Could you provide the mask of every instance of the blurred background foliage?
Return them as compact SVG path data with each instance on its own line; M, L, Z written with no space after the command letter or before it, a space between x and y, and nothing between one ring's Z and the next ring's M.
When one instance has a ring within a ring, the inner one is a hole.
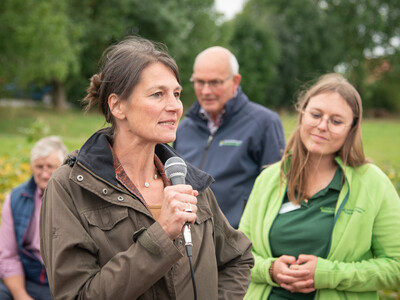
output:
M297 92L302 85L324 73L335 71L344 73L359 90L364 101L366 111L371 115L381 116L400 112L400 57L400 0L247 0L241 13L227 21L216 11L213 0L154 0L150 1L132 0L1 0L0 5L0 98L13 98L18 90L26 89L30 85L47 88L51 93L52 105L59 110L64 110L67 104L78 105L78 100L84 97L89 78L97 72L100 55L106 47L129 35L137 35L166 44L179 65L184 89L182 97L185 107L191 106L195 98L189 82L193 62L197 53L209 46L218 45L230 48L237 57L241 67L243 89L253 101L281 111L291 108Z

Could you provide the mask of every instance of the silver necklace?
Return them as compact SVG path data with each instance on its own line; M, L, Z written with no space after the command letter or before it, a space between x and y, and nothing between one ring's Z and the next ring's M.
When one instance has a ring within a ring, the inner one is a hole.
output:
M149 182L146 181L144 184L145 187L148 188L149 188L150 185ZM154 180L158 179L157 178L157 174L154 175Z

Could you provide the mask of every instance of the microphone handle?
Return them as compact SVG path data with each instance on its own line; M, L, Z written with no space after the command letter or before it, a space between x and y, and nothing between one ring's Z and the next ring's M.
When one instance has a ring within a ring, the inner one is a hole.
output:
M188 222L187 221L184 225L183 230L183 234L185 242L185 246L192 246L191 229L190 223ZM172 185L183 184L185 184L185 176L182 175L184 174L180 174L175 176L172 175L172 177L170 179Z
M185 246L192 246L193 244L192 245L191 231L191 227L189 222L186 222L183 228L183 234L185 242Z

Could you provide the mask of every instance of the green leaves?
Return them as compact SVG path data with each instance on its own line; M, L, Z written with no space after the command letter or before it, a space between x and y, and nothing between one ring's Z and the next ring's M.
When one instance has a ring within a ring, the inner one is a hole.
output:
M181 69L182 78L185 92L191 91L189 80L195 55L206 47L223 41L216 23L218 16L213 7L213 1L175 0L165 1L159 0L149 1L127 0L3 0L0 3L0 76L4 82L13 82L21 86L31 83L41 84L59 82L61 87L66 84L71 99L82 98L90 77L98 71L98 62L103 51L110 45L129 35L139 35L148 39L165 43L168 47L171 54L177 61ZM182 99L190 103L195 99L191 98ZM53 90L58 90L55 85Z
M400 49L400 2L396 0L359 0L355 1L343 0L248 0L242 13L233 20L234 32L231 44L238 56L243 77L243 88L252 100L274 108L291 107L297 92L303 84L325 73L339 70L346 73L359 90L368 108L377 104L376 98L382 99L381 104L388 110L399 110L397 103L400 90L389 94L384 88L389 86L387 81L394 77L400 79L397 70L399 66L398 58ZM380 65L387 64L394 67L380 76L381 83L376 81L376 73L380 71L370 67L374 64Z
M16 83L20 86L34 83L39 85L57 83L52 90L61 95L65 89L71 102L83 98L91 76L98 71L98 62L104 49L128 35L139 35L148 39L165 43L178 64L183 85L182 99L186 108L194 101L195 97L189 81L195 56L207 47L218 45L230 48L240 62L240 71L243 76L242 87L252 100L274 108L291 107L300 86L324 73L340 70L344 72L360 91L367 107L379 104L389 110L399 110L398 105L400 91L395 82L399 79L400 23L400 0L247 0L243 11L232 20L223 23L220 15L214 10L214 0L154 0L150 1L132 0L0 0L0 77L2 83ZM388 62L390 69L371 84L377 70L371 66Z
M51 81L53 79L64 81L70 73L76 73L79 68L78 62L79 48L78 42L80 29L78 24L71 24L67 12L67 0L56 1L38 0L29 0L25 1L15 0L4 0L8 6L8 10L3 12L0 19L13 20L6 25L12 34L7 40L8 46L0 54L3 60L7 61L3 70L3 76L10 81L14 80L23 85L25 85L30 82L43 83Z

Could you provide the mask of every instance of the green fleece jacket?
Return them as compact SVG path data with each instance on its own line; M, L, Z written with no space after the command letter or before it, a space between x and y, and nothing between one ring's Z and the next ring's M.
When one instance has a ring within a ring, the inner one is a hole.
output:
M372 164L366 164L358 168L346 167L340 159L336 158L346 177L346 181L340 193L335 212L334 225L329 253L326 259L318 258L314 279L315 287L317 291L315 299L378 299L377 289L395 289L400 287L400 199L394 187L387 176L377 167ZM280 209L286 189L285 183L280 186L280 169L281 163L277 163L267 168L260 174L255 183L238 228L247 235L253 244L253 254L255 258L255 264L251 274L251 282L245 299L267 299L272 287L278 285L271 280L269 273L270 264L278 258L272 257L269 241L269 230Z

